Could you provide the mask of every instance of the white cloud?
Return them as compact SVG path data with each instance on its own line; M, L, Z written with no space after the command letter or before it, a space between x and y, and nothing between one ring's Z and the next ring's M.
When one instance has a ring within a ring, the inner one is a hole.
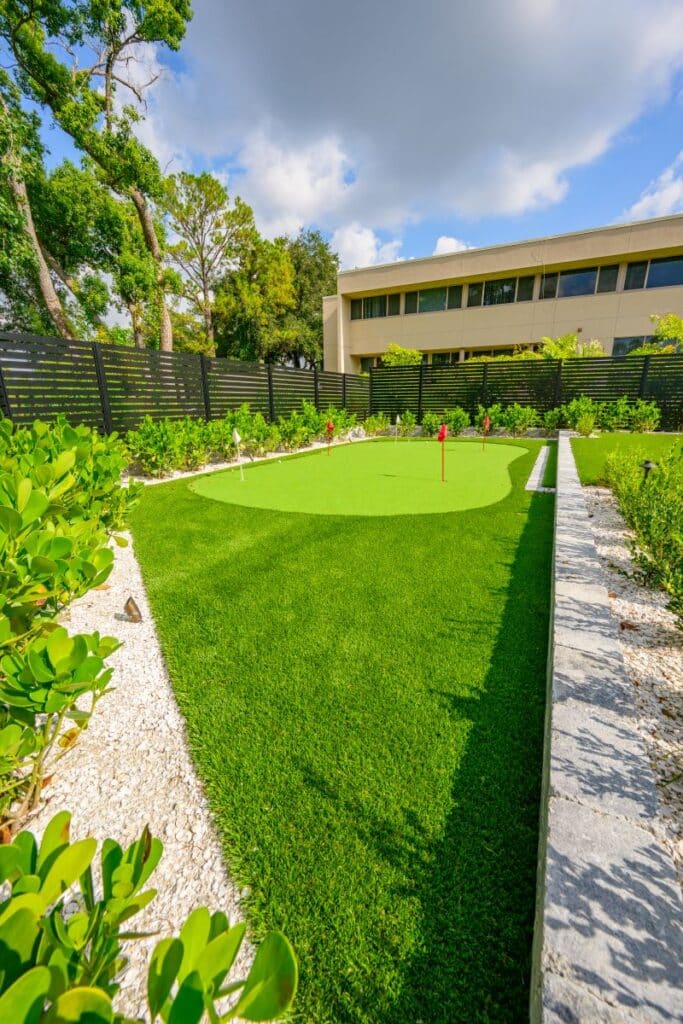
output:
M467 249L468 245L464 242L452 236L443 235L438 237L433 251L433 255L441 255L463 251Z
M592 0L490 0L485 4L456 4L449 0L428 0L421 8L417 33L414 8L384 0L343 6L302 0L264 6L247 0L203 0L197 7L181 52L184 70L160 81L153 91L151 143L159 154L193 153L198 163L228 168L233 189L254 205L262 225L271 233L313 223L331 230L356 224L396 233L408 221L439 216L515 215L559 202L568 194L568 172L601 156L623 130L649 107L668 98L676 74L683 66L683 3L679 0L622 0L599 4Z
M624 213L624 220L635 220L683 212L683 151L681 151L672 163L655 179L648 184L637 201Z
M364 227L357 223L352 223L336 229L331 240L331 248L340 255L341 269L351 269L355 267L363 267L375 264L392 262L398 259L401 245L400 240L394 239L383 243L373 230L368 227Z

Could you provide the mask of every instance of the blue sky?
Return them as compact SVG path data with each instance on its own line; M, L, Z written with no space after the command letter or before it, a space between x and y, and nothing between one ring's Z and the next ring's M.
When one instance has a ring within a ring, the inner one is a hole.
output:
M195 15L179 55L148 46L138 50L137 79L162 72L150 93L141 135L167 169L212 169L254 207L260 228L270 236L309 225L322 228L349 266L429 255L437 249L485 245L683 210L683 8L682 0L505 0L426 0L418 9L386 0L349 0L341 8L308 1L196 0ZM53 163L72 152L58 132L46 131Z

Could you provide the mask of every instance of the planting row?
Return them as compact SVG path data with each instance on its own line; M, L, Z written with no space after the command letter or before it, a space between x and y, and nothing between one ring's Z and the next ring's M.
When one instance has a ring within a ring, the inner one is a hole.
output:
M136 936L127 922L153 900L156 891L144 888L162 853L162 844L146 832L126 851L110 838L101 845L101 886L97 893L91 867L96 851L95 840L69 841L69 812L56 814L38 846L30 832L16 832L40 798L47 776L86 727L100 699L108 692L112 671L105 662L119 643L98 633L72 635L58 623L58 615L70 602L106 581L113 565L112 543L126 544L120 533L140 485L121 486L120 479L129 457L121 441L59 419L52 427L37 421L31 429L13 430L9 421L0 421L0 843L0 885L7 883L0 906L0 942L3 952L0 980L0 1019L23 1024L74 1022L101 1024L115 1020L112 1004L126 960L125 943ZM248 979L226 986L226 978L245 935L242 923L231 927L225 915L200 908L191 915L177 938L162 939L153 954L148 977L149 1020L177 1021L270 1020L287 1010L296 989L296 961L285 937L273 932L260 946ZM215 1002L233 992L233 1010L216 1009ZM67 917L64 908L66 890L79 909Z

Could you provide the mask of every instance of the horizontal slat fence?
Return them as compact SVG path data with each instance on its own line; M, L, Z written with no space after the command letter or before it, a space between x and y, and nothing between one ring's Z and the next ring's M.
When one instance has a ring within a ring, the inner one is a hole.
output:
M63 412L73 424L84 423L106 432L134 429L145 416L176 419L187 415L209 419L222 418L226 412L245 403L271 420L300 408L304 399L324 410L330 405L347 408L363 418L369 414L369 378L311 370L301 370L203 356L185 352L169 353L110 345L0 332L0 411L18 424L30 424L36 419L51 419Z
M661 429L676 430L683 428L683 355L655 355L651 356L605 357L586 359L465 362L443 367L424 364L418 366L373 368L370 373L370 412L392 416L410 410L420 421L427 410L442 415L445 409L460 405L472 415L479 404L487 406L496 403L506 406L516 402L524 406L532 406L542 412L583 395L597 401L612 401L625 396L632 402L640 398L655 401L662 411Z

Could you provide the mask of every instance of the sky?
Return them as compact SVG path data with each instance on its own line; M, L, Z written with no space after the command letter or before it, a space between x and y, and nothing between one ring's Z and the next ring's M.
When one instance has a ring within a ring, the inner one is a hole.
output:
M402 0L348 0L344 3L294 0L194 0L194 17L178 54L148 45L138 50L137 78L159 76L148 92L147 115L138 130L166 170L211 170L254 208L259 229L269 237L313 227L323 231L347 268L547 235L683 211L683 0L425 0L418 6ZM55 129L46 132L52 163L71 153L66 140Z

